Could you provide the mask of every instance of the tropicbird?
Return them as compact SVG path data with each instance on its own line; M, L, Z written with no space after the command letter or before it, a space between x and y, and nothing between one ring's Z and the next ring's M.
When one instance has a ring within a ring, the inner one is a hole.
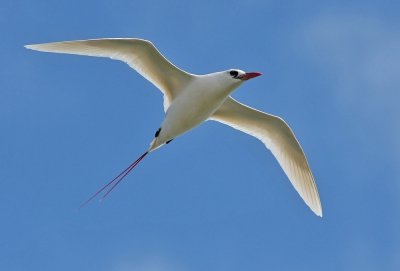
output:
M164 95L164 105L165 117L150 144L149 149L127 168L86 201L84 205L108 187L102 199L110 193L146 155L195 127L208 120L213 120L227 125L253 136L262 141L275 157L297 192L315 214L322 217L322 208L317 188L311 171L304 153L293 132L282 118L260 111L245 105L232 98L230 94L244 82L262 74L258 72L245 72L238 69L234 69L202 75L191 74L177 67L165 58L150 41L136 38L108 38L104 39L95 39L57 42L29 45L25 45L26 48L38 51L93 56L98 57L106 57L124 62L161 90Z

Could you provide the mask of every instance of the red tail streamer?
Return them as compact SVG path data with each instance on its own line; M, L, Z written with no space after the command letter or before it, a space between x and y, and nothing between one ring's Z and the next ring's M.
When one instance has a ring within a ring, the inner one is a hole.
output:
M101 201L102 200L125 178L139 163L149 152L147 151L143 154L116 177L109 182L94 194L87 200L79 206L81 208L85 206L108 187L112 185L110 189L101 197Z

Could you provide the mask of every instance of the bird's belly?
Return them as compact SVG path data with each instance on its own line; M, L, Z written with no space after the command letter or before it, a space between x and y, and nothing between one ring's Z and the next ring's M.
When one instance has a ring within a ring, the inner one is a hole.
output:
M204 93L190 93L177 98L173 103L168 110L164 121L162 124L161 131L162 137L168 140L175 138L180 135L199 125L210 117L220 106L227 97L213 97Z

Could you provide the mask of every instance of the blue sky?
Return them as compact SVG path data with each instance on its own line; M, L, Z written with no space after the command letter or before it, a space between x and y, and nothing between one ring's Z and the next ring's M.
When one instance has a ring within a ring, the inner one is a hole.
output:
M2 53L0 71L0 177L2 188L0 192L0 256L0 270L69 270L152 271L248 270L400 270L400 169L400 131L398 102L400 98L400 25L398 1L229 1L204 2L170 1L5 1L0 6L0 27L4 38L0 45ZM154 87L123 63L98 58L39 53L24 49L25 44L102 37L137 37L152 40L163 54L182 69L200 74L234 68L263 72L263 76L244 84L232 95L237 99L261 110L281 116L291 125L306 153L318 185L325 215L321 220L305 206L268 150L257 140L221 124L208 122L152 154L102 203L94 202L80 211L79 204L125 167L146 149L163 117L162 96Z

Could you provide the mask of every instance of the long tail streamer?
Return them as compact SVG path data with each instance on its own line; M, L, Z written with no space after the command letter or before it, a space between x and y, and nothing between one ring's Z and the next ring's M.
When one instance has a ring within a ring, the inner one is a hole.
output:
M144 153L136 160L123 171L120 174L110 181L94 194L87 200L79 206L81 208L85 206L92 200L107 188L110 187L101 198L100 200L102 200L126 177L140 162L149 152L150 151L147 151Z

